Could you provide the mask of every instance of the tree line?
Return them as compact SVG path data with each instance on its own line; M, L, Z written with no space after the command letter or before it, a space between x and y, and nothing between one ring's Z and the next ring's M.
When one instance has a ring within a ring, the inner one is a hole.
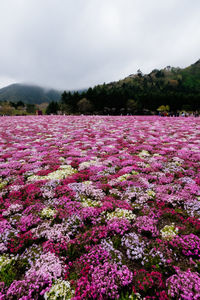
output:
M163 105L169 106L171 111L174 112L179 110L194 111L198 111L200 108L200 61L197 65L193 65L186 69L175 68L167 67L161 71L156 69L147 75L143 75L139 69L136 75L131 75L120 81L88 88L87 90L80 92L76 92L64 91L59 102L51 102L47 109L47 113L55 113L59 111L62 113L71 114L110 114L114 115L125 114L143 114L156 113L158 108Z

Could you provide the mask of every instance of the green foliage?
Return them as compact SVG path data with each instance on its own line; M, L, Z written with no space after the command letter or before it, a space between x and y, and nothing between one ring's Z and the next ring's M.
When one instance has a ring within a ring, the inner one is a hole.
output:
M157 108L163 105L170 107L170 111L174 112L185 108L189 111L193 111L200 110L200 60L194 64L185 69L175 68L169 66L161 70L155 69L150 73L146 75L139 70L135 75L131 75L122 80L105 84L95 86L86 90L71 92L64 91L63 93L53 90L45 90L40 87L16 84L0 89L0 101L8 101L1 114L25 114L22 109L23 103L36 104L47 102L51 103L47 110L47 114L56 113L60 109L63 113L70 114L87 113L94 114L110 114L114 115L125 114L145 114L156 113ZM34 107L26 106L27 113L34 113ZM57 106L60 99L59 108Z
M10 286L11 283L15 280L19 279L25 272L28 266L29 265L27 260L17 260L11 259L10 261L9 259L7 264L3 264L0 269L0 281L5 283L6 286Z
M35 114L36 110L36 106L33 104L28 104L27 103L26 108L27 113L34 114Z
M122 291L120 295L119 300L137 300L142 299L139 294L135 294L134 292L128 292L128 291L126 292Z
M121 240L120 236L119 236L116 235L112 237L112 239L113 245L115 249L118 249L121 244Z
M81 113L89 113L92 109L92 105L90 101L85 98L82 98L77 104L78 108Z
M133 100L134 99L129 99L127 102L126 106L128 111L131 113L136 113L138 110L138 105L137 101Z
M57 113L59 109L59 104L58 103L53 101L54 102L50 102L46 110L46 114L57 114Z
M16 271L13 266L12 263L9 264L3 267L2 268L0 272L0 281L5 283L6 286L10 286L11 283L15 280L16 276Z
M13 106L14 105L9 105L11 104L7 102L3 102L2 104L1 102L0 109L0 115L14 115L16 110Z
M169 105L164 106L166 105L162 105L158 107L157 110L157 111L162 112L166 112L167 110L167 113L170 109Z
M71 288L70 283L70 282L57 279L49 291L45 293L44 297L46 298L44 299L53 300L72 299L74 294L74 290Z
M156 113L156 110L161 106L165 107L164 111L170 111L175 112L183 107L189 108L192 111L200 110L200 61L185 69L175 68L169 66L161 70L154 69L150 74L144 75L139 69L136 75L131 75L124 79L116 82L112 82L108 84L98 85L90 88L86 91L70 93L71 92L64 92L61 97L61 105L67 105L68 113L83 113L106 114L110 114L114 115L131 113L132 114L148 114L152 112Z
M81 253L84 253L85 251L85 249L83 245L82 244L78 245L73 244L69 244L68 246L67 255L71 261L72 261L79 257Z

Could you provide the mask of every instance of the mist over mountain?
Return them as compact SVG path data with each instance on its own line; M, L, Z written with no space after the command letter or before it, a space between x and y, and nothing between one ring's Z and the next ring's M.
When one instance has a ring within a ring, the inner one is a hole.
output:
M70 113L84 112L97 113L112 113L117 114L130 112L135 113L144 111L145 109L155 111L161 105L169 105L172 110L182 109L195 110L200 110L200 59L193 64L185 68L174 67L168 66L162 69L155 69L148 74L144 74L139 69L136 74L131 74L123 79L113 82L98 85L85 89L74 91L60 91L53 89L49 89L38 86L23 84L13 84L0 89L0 101L14 102L15 103L21 101L28 104L36 104L56 102L60 103L63 112Z
M17 84L12 84L3 88L0 89L0 101L16 102L21 101L28 104L40 104L45 102L58 101L60 100L60 97L62 93L62 91L55 90L53 89L49 89L38 86L23 84L19 84L15 83Z

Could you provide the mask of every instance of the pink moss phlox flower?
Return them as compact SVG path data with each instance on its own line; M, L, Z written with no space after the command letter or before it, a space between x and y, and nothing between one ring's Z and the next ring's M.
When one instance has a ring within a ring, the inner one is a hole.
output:
M107 223L108 230L114 233L116 233L122 235L131 228L131 226L130 221L124 218L116 218L109 220Z
M180 248L182 249L182 253L187 256L193 256L200 257L200 239L197 235L190 233L192 234L187 235L177 236L169 243L174 247Z
M200 141L199 136L200 118L179 118L152 116L62 116L15 116L1 118L0 135L0 264L1 273L0 299L19 299L23 300L42 299L51 287L56 290L56 282L66 280L70 282L70 289L75 290L74 299L119 299L132 297L131 292L136 293L137 298L166 300L173 299L200 299L199 285L200 237L200 194L199 190L200 180ZM161 239L162 229L174 224L178 234L169 241ZM72 171L66 176L50 176L60 171L68 168Z
M40 256L26 273L26 277L28 278L32 276L32 274L35 274L39 276L42 275L48 276L49 279L55 279L62 276L62 263L58 257L54 254L50 252L46 252L48 253L45 253Z
M135 224L134 225L136 226L139 233L146 232L147 232L151 233L152 237L155 237L159 235L159 232L156 225L157 225L158 221L157 219L152 218L148 216L140 216L135 220Z
M26 277L22 280L16 281L15 279L8 289L6 294L5 299L13 299L26 300L39 299L40 295L42 295L47 291L50 289L52 282L49 277L48 274L43 273L37 274L39 273L32 273L30 276Z
M125 265L119 266L116 264L112 264L106 261L104 264L96 266L97 267L92 267L89 273L91 277L91 282L88 277L81 277L77 283L77 287L75 291L75 295L74 300L90 298L95 299L100 299L102 300L106 298L113 299L119 299L119 291L118 293L119 288L129 285L131 283L133 276L132 272Z
M29 228L33 226L38 224L41 220L38 216L31 214L30 214L26 216L22 216L18 224L17 225L18 228L23 232L27 231Z
M172 297L181 299L192 300L192 299L196 300L200 299L200 277L198 273L196 272L191 272L189 268L187 271L181 271L181 270L177 268L175 273L178 273L173 275L167 279L166 284L168 287L168 294Z

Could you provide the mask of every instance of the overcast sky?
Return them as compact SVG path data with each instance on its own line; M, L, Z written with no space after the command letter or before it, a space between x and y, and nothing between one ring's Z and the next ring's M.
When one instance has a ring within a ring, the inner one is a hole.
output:
M140 68L143 73L148 73L155 68L162 68L168 65L174 66L185 67L200 59L200 0L0 0L0 87L16 82L37 84L43 86L61 89L77 89L117 80L136 72Z

